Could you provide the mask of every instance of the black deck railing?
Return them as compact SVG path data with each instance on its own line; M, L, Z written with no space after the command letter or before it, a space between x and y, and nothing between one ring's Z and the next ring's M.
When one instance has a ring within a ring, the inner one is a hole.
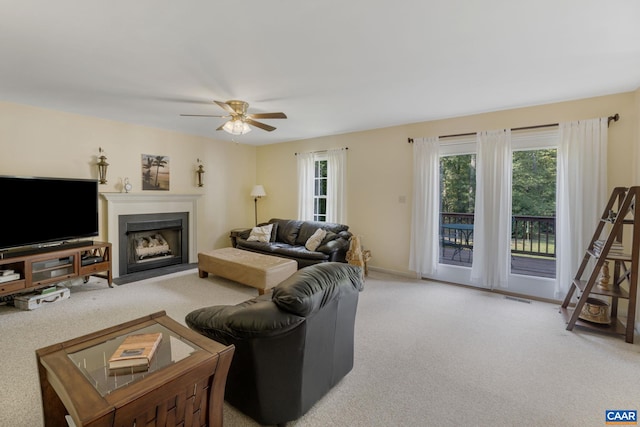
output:
M556 238L555 229L555 217L527 216L513 216L512 221L512 253L528 254L555 258L556 254L555 247Z
M555 247L555 217L531 216L516 215L512 217L512 225L511 252L517 254L540 256L544 257L555 258L556 254ZM441 213L441 224L445 226L441 228L441 242L455 242L456 236L452 235L456 231L446 227L447 224L474 224L474 214L470 213ZM471 236L464 246L468 247L472 247L473 243L473 237Z

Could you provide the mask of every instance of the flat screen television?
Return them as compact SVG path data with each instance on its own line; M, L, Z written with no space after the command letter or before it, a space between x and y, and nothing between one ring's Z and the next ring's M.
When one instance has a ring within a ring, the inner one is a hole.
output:
M1 219L2 229L0 233L0 250L26 246L33 246L64 242L98 235L98 180L30 177L0 176L0 192L3 202Z

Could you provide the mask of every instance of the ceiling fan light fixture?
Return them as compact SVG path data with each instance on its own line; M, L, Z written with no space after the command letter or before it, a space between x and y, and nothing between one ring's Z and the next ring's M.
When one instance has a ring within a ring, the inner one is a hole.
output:
M252 130L250 126L241 119L234 119L225 123L222 129L228 133L235 135L242 135L247 133Z
M226 102L214 101L217 105L227 112L225 116L217 115L189 114L179 114L182 116L213 117L230 118L227 122L217 127L216 131L223 130L232 135L238 136L248 133L252 131L252 126L270 132L276 129L274 126L255 120L258 119L285 119L288 117L282 112L267 113L247 114L249 104L244 101L234 100L230 100Z

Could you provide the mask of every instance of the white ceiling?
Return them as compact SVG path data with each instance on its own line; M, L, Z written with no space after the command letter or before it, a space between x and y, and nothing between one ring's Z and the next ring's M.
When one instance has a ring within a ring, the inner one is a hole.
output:
M397 1L367 0L255 0L233 1L191 0L0 0L0 100L20 103L227 140L232 136L216 129L225 119L182 117L178 114L219 114L224 112L212 100L242 99L250 103L249 113L285 111L288 120L263 120L278 129L270 133L258 129L235 140L254 145L281 142L635 90L640 86L640 0L401 0Z

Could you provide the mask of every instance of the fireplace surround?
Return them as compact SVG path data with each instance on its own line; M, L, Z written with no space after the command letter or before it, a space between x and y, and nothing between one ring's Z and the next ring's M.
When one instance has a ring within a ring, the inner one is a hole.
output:
M139 194L125 193L101 193L101 197L106 201L107 235L107 240L112 243L113 257L112 261L114 278L119 277L122 271L120 267L121 253L127 247L121 248L119 226L119 217L125 215L171 214L178 212L187 213L186 227L183 226L183 234L186 234L186 243L182 238L180 243L187 246L185 263L197 263L197 201L202 196L195 194L149 194L143 193Z

